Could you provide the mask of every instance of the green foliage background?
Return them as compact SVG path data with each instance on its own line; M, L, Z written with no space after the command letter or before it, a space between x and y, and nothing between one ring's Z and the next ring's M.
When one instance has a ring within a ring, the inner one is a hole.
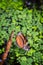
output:
M23 10L23 4L22 0L0 0L0 53L1 55L4 51L5 48L4 44L5 46L9 38L9 36L12 30L16 31L14 33L14 37L12 41L13 41L12 46L9 53L7 63L8 61L8 65L16 64L15 65L18 63L20 63L20 65L43 65L43 17L42 19L43 15L43 11L37 10L35 8L30 10L28 8L24 8ZM30 44L31 49L28 51L26 51L17 47L16 44L16 40L15 39L18 32L22 32L27 38L28 39L28 43Z

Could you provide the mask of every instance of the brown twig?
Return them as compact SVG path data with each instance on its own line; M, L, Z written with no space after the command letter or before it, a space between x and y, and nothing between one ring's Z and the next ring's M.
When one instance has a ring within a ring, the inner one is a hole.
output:
M14 31L12 31L8 41L6 46L5 51L2 57L2 63L1 61L0 65L4 65L3 64L6 59L8 55L8 53L10 49L12 43L12 39L14 35Z

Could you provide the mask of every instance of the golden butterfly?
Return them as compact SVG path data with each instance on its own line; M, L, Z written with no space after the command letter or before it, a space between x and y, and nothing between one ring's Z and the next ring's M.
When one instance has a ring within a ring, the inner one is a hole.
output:
M19 47L23 49L28 51L30 47L28 44L28 42L25 36L20 32L19 32L16 37L16 42Z

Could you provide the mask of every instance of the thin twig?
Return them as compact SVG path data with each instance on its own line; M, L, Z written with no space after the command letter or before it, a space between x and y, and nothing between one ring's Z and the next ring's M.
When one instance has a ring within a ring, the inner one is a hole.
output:
M2 57L2 63L1 61L0 65L4 65L3 64L6 59L8 55L8 53L10 49L12 43L12 39L14 35L14 31L12 31L8 41L6 46L5 51Z

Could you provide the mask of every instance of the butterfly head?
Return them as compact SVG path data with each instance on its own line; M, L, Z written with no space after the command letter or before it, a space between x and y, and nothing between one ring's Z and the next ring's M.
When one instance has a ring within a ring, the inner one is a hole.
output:
M31 47L27 45L22 48L27 51L30 49L30 48Z

